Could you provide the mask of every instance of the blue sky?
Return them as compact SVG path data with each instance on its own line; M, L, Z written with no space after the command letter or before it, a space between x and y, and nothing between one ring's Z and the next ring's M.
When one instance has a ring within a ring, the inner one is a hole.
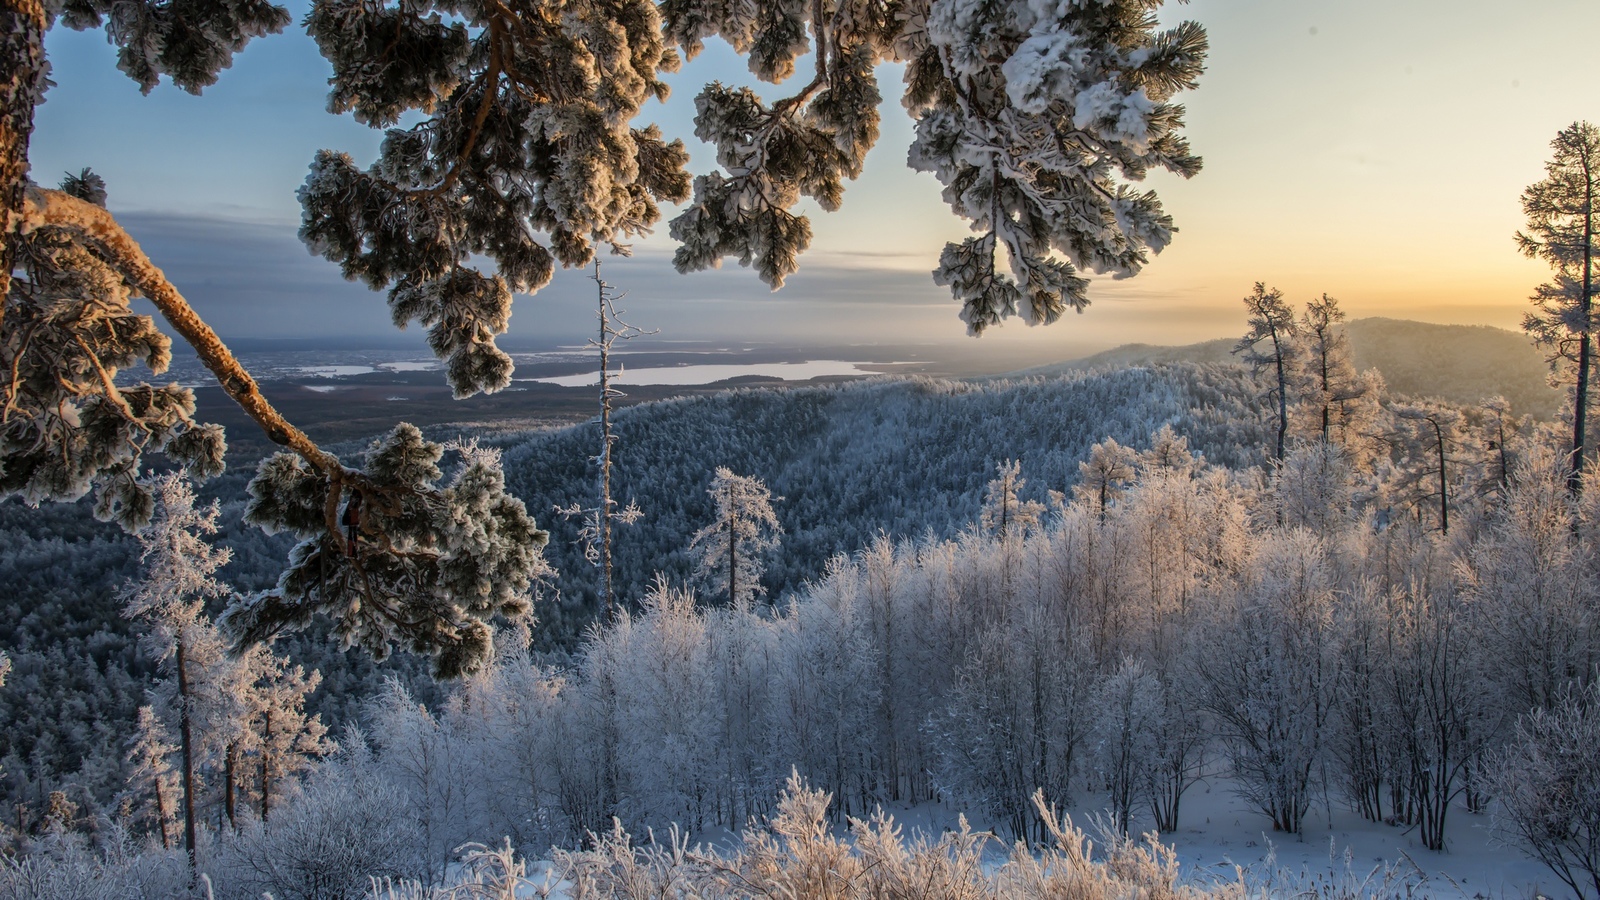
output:
M1126 342L1180 343L1238 332L1242 297L1257 279L1281 287L1295 300L1330 292L1355 316L1380 315L1514 327L1545 270L1514 251L1520 190L1540 177L1550 138L1575 119L1600 120L1590 44L1600 29L1600 5L1589 0L1538 0L1512 8L1485 0L1196 0L1168 6L1166 19L1195 18L1209 29L1213 54L1200 88L1187 96L1190 138L1207 165L1192 182L1156 173L1150 180L1181 228L1174 244L1135 279L1097 282L1089 311L1044 329L1014 322L983 337L999 354L1018 342L1059 344L1064 354ZM379 136L348 118L324 112L327 66L297 26L287 33L254 42L215 86L196 98L163 85L146 98L118 71L103 34L54 30L47 44L57 84L39 111L31 156L36 180L52 184L63 171L90 166L107 177L113 209L223 337L395 336L381 295L341 281L334 266L308 255L293 237L299 211L293 196L316 150L329 146L370 161ZM840 213L811 209L816 240L789 286L775 295L733 262L720 272L672 275L665 225L630 258L608 266L608 277L629 291L633 319L677 339L956 340L963 334L954 303L928 277L943 243L966 232L939 200L937 183L904 167L911 126L898 104L899 71L886 65L883 136ZM693 96L705 81L750 82L740 59L718 42L672 79L674 96L645 115L690 144L694 172L710 166L710 151L692 137ZM562 272L551 287L516 304L513 336L565 338L589 330L592 288L580 272Z

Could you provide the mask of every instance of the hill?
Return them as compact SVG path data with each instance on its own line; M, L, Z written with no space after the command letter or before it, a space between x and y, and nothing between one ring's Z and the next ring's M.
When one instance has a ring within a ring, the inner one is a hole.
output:
M1490 326L1441 325L1385 318L1365 318L1348 323L1354 361L1358 369L1374 367L1382 372L1390 390L1396 394L1435 397L1463 404L1477 403L1496 395L1505 396L1517 412L1552 420L1561 408L1563 393L1547 384L1548 367L1541 350L1533 346L1526 335Z
M856 552L881 531L898 536L951 536L977 520L984 487L1004 459L1020 459L1029 497L1044 500L1048 490L1066 490L1078 480L1077 464L1107 435L1126 445L1145 446L1152 431L1168 423L1217 464L1254 465L1266 442L1254 398L1257 392L1239 366L1173 364L1019 379L964 381L909 379L859 381L831 386L747 389L630 407L617 413L614 489L618 502L636 501L645 513L640 522L617 532L614 576L619 596L640 599L658 571L681 583L694 572L684 547L693 533L714 518L706 488L717 465L760 478L782 501L774 505L786 534L763 579L770 595L777 597L822 573L831 556ZM553 533L547 554L561 573L561 601L541 609L541 635L556 643L569 643L574 629L592 617L596 594L594 569L583 561L575 543L578 524L550 515L553 505L592 504L597 427L591 424L503 440L508 481Z
M1346 325L1356 369L1378 368L1393 394L1416 397L1434 397L1462 404L1476 404L1496 395L1507 397L1515 411L1548 420L1558 415L1563 393L1549 386L1543 354L1523 334L1489 326L1445 325L1378 317L1353 320ZM1237 361L1230 353L1236 339L1223 338L1182 346L1127 344L1080 359L1026 370L1016 375L1047 375L1165 363L1221 363Z

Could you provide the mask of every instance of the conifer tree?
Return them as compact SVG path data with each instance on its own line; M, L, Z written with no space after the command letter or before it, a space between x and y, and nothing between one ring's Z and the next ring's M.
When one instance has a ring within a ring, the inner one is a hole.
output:
M1525 315L1523 327L1539 345L1549 348L1552 366L1570 367L1574 397L1569 488L1575 494L1581 487L1580 473L1588 460L1589 383L1594 362L1594 298L1600 290L1596 258L1600 246L1600 148L1600 129L1587 122L1576 122L1561 131L1552 142L1553 156L1545 165L1547 178L1528 187L1521 197L1528 228L1515 236L1519 247L1526 256L1544 259L1555 271L1555 280L1539 286L1532 297L1536 310Z
M319 715L306 716L305 711L306 698L321 684L321 674L314 670L308 674L298 665L291 666L288 658L278 656L259 646L248 659L252 663L247 670L254 678L248 694L248 712L246 723L258 764L257 794L261 821L268 821L281 783L308 769L316 759L332 753L337 746L326 737L327 731Z
M1479 430L1479 440L1487 453L1483 476L1478 489L1478 494L1503 497L1509 486L1513 472L1521 458L1519 445L1524 442L1523 432L1527 425L1526 418L1513 415L1509 401L1500 395L1484 400L1480 407L1482 414Z
M136 806L135 821L152 821L165 851L172 848L171 830L178 792L178 777L171 767L170 758L178 749L172 744L164 724L152 706L146 705L139 708L135 734L126 758L131 767L128 787ZM139 801L147 798L147 805Z
M1416 452L1407 480L1420 486L1426 482L1431 482L1427 491L1436 501L1441 533L1448 535L1450 530L1451 496L1450 487L1455 461L1454 452L1460 439L1459 428L1461 417L1458 411L1433 403L1398 404L1394 409L1395 418L1410 423L1414 431L1411 443ZM1454 473L1454 480L1459 480L1459 473Z
M1126 484L1134 478L1138 453L1109 437L1104 441L1097 443L1090 450L1089 459L1079 462L1079 481L1073 488L1074 496L1092 502L1102 522L1106 520L1107 511L1111 502L1120 496Z
M541 553L549 535L534 524L521 500L508 494L498 452L472 443L443 445L427 441L416 427L403 423L369 449L362 472L338 467L323 472L295 454L279 454L263 462L252 484L244 518L270 532L286 531L301 538L275 588L236 599L217 622L241 645L265 641L287 628L303 628L319 613L330 615L345 645L358 645L383 660L397 641L419 654L432 654L435 675L450 679L478 669L493 657L493 631L488 621L497 615L519 620L531 611L530 592L550 571ZM339 525L340 501L360 508L357 540L349 541ZM448 478L439 464L448 450L457 463Z
M1291 310L1277 288L1269 291L1258 281L1252 294L1243 299L1249 314L1249 330L1234 347L1233 352L1241 355L1258 372L1267 371L1271 380L1268 395L1276 406L1277 418L1276 440L1273 459L1280 464L1285 458L1288 423L1289 389L1296 379L1297 345L1299 326Z
M1020 536L1030 529L1037 526L1046 506L1038 501L1023 501L1017 495L1027 481L1020 477L1020 460L1006 460L996 465L997 477L986 485L980 526L992 532L1004 543L1009 537Z
M1305 432L1314 431L1322 443L1338 445L1356 464L1363 464L1370 455L1365 446L1363 430L1370 428L1376 411L1380 382L1375 372L1360 374L1355 370L1348 335L1342 324L1347 317L1335 298L1324 294L1306 304L1298 324L1303 343L1303 377L1305 394L1298 417Z
M777 545L782 529L771 506L772 497L765 485L756 477L736 475L726 467L717 467L708 492L716 506L716 519L693 536L689 549L698 557L700 577L706 580L714 592L726 591L730 604L736 606L765 591L759 580L764 567L763 555Z
M1188 439L1176 433L1170 423L1166 423L1150 435L1150 447L1138 454L1138 463L1141 473L1162 472L1183 475L1188 475L1205 465L1204 457L1198 458L1188 450Z
M145 621L150 629L146 643L172 677L181 753L181 797L184 825L184 845L192 867L196 862L196 815L197 767L200 739L196 725L203 714L201 708L215 687L223 660L222 641L202 612L204 601L224 595L228 590L214 575L230 559L230 551L212 546L206 538L217 531L217 506L196 510L193 491L180 475L170 474L153 480L155 508L150 527L138 535L146 574L126 590L125 616Z
M148 522L155 504L151 489L138 478L144 451L159 450L197 478L220 474L225 446L221 428L195 423L193 392L174 384L118 386L117 369L139 361L159 373L170 359L169 342L147 316L132 315L127 302L135 293L144 295L194 348L225 389L275 442L294 450L271 459L256 475L249 518L269 531L292 531L303 538L277 588L238 604L225 621L240 642L264 639L285 628L302 626L319 612L336 616L347 639L384 655L395 640L436 656L438 672L450 676L482 665L490 657L488 617L525 615L530 585L545 571L541 550L546 538L521 503L505 494L497 457L486 452L466 452L456 478L442 485L436 464L444 450L407 425L397 429L363 470L347 467L276 413L246 371L103 207L104 185L86 171L55 192L29 187L26 230L14 237L22 277L12 280L0 336L0 362L13 376L2 384L0 493L19 495L28 502L75 499L98 485L96 514L134 529ZM366 500L363 554L340 533L339 507Z
M134 289L107 261L74 238L67 228L42 225L14 242L19 275L11 281L0 351L10 375L3 386L4 411L0 413L0 494L17 495L30 504L55 500L75 500L97 486L96 516L130 527L143 526L152 515L152 492L138 477L142 452L159 450L200 479L220 473L225 445L221 428L196 423L194 392L175 384L117 384L119 371L138 364L159 375L171 361L170 342L148 316L136 315L128 305ZM104 215L105 182L88 169L63 181L60 197Z
M1201 168L1181 134L1183 108L1171 99L1196 83L1207 48L1204 30L1192 22L1157 31L1153 0L1049 4L911 1L888 7L857 0L826 4L787 3L754 8L672 0L662 5L667 31L692 58L706 37L719 35L750 57L750 68L761 80L778 81L791 75L798 57L811 50L816 74L796 93L769 103L749 89L710 85L697 97L696 135L715 145L721 170L696 178L692 203L672 222L679 270L703 269L733 255L775 289L794 271L812 236L808 219L790 211L804 195L831 211L842 203L843 180L856 178L879 133L877 63L892 59L907 62L903 104L917 122L909 165L936 176L955 215L970 221L977 235L945 247L933 276L962 304L961 317L975 334L1019 312L1029 323L1048 323L1088 303L1086 271L1133 274L1168 243L1175 228L1154 193L1131 188L1153 167L1191 176Z

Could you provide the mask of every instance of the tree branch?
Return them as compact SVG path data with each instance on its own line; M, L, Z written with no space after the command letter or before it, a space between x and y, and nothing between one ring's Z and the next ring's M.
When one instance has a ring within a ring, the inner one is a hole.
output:
M320 448L310 437L286 420L263 396L258 385L218 336L195 311L107 210L59 191L28 186L20 234L26 234L39 227L50 226L71 230L93 244L103 256L131 285L156 306L164 318L195 351L226 393L258 424L273 442L292 450L326 476L345 471L337 459Z

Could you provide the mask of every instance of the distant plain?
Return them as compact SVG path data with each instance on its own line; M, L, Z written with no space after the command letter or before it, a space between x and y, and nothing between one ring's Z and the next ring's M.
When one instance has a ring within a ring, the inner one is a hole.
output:
M367 349L256 342L238 353L261 383L264 393L285 415L319 441L340 442L378 435L404 420L423 427L452 425L497 432L561 427L597 416L597 357L593 348L575 344L511 347L516 366L512 384L502 392L454 400L441 366L424 347ZM946 343L791 345L680 341L645 335L614 352L612 371L622 370L620 406L749 386L816 383L885 375L947 378L1044 377L1068 371L1179 362L1222 363L1235 362L1228 337L1180 346L1130 344L1098 352L1068 343L994 352L995 345L976 338ZM1355 362L1360 369L1378 368L1394 394L1475 403L1500 394L1511 401L1513 412L1553 419L1562 394L1548 384L1545 357L1523 334L1486 326L1441 325L1370 317L1348 323ZM175 358L170 376L196 389L201 416L227 426L235 465L250 463L272 449L192 356Z

